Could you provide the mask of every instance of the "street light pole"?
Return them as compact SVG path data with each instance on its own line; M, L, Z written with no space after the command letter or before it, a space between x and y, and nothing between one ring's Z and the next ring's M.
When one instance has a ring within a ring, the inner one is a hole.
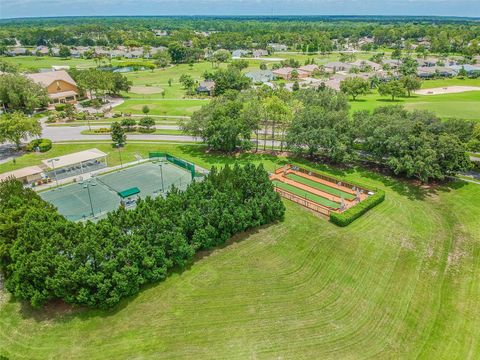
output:
M164 186L163 173L163 169L162 164L158 165L160 166L161 177L162 187L162 194L164 191Z
M121 166L121 168L123 168L123 164L121 154L120 148L120 144L117 144L117 148L119 153L120 162Z
M86 182L88 195L91 209L91 214L93 218L94 216L94 211L92 201L90 190L90 182L88 179Z
M54 166L55 161L58 161L58 159L51 159L49 162L51 163L53 168L55 180L56 181L56 185L57 187L59 186L57 177L56 173L55 164Z

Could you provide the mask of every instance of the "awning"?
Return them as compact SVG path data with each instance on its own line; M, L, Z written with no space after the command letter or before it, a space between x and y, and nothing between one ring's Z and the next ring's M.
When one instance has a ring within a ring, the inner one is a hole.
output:
M27 178L25 177L36 175L43 173L43 171L40 167L36 166L30 166L32 167L27 167L20 169L0 174L0 181L5 180L11 177L18 179Z
M78 94L78 93L72 90L68 91L60 92L57 93L49 94L49 96L51 99L55 99L71 97L79 95Z
M139 193L140 193L140 189L137 187L134 187L118 192L118 195L123 198L124 198L135 195Z
M71 154L66 155L51 159L42 160L42 163L46 165L49 169L66 167L97 159L106 157L107 154L95 148Z

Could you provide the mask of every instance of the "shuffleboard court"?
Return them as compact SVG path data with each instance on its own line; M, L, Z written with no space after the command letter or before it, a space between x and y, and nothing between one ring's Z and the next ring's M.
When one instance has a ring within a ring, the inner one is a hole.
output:
M70 184L51 190L38 193L42 198L57 207L59 212L69 220L76 221L93 217L98 218L118 208L122 200L120 193L136 188L141 191L137 194L142 198L164 194L174 186L182 191L193 181L191 172L169 162L163 161L156 162L148 162L103 175L93 177L87 181Z
M273 184L279 188L292 193L296 195L319 204L330 207L336 209L340 209L340 204L325 198L303 190L289 184L287 184L277 180L273 180Z
M341 197L348 200L354 200L356 196L346 192L329 186L314 180L309 179L305 177L296 174L290 173L286 175L287 178L303 184L319 190L321 190L336 196Z

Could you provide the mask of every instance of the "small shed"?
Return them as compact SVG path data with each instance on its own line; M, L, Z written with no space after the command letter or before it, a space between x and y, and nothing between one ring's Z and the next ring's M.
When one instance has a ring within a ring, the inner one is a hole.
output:
M36 166L31 166L0 174L0 181L6 180L10 178L14 178L20 181L24 184L29 184L37 181L42 179L42 175L43 171L40 167Z

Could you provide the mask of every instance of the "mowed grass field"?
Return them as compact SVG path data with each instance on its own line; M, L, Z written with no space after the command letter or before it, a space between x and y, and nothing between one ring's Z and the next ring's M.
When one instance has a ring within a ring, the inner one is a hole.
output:
M429 189L416 187L360 169L339 171L301 161L302 167L324 172L386 191L385 201L347 227L340 228L288 201L285 221L239 235L224 247L200 254L191 266L173 274L165 281L150 286L110 311L72 309L55 303L43 310L33 310L0 292L0 354L12 358L129 359L208 359L217 358L240 359L345 359L362 358L397 359L476 359L480 353L480 186L473 184L457 183ZM146 151L148 147L167 151L206 167L234 162L263 162L270 171L288 161L269 156L241 155L236 158L205 154L199 146L131 144L129 151Z
M462 93L435 95L413 95L410 97L403 97L397 98L393 102L387 97L382 97L375 91L371 94L360 97L355 101L349 101L351 108L351 112L362 110L372 110L378 107L382 106L401 105L410 110L416 109L433 111L439 118L451 118L453 117L480 121L480 91L471 91Z

